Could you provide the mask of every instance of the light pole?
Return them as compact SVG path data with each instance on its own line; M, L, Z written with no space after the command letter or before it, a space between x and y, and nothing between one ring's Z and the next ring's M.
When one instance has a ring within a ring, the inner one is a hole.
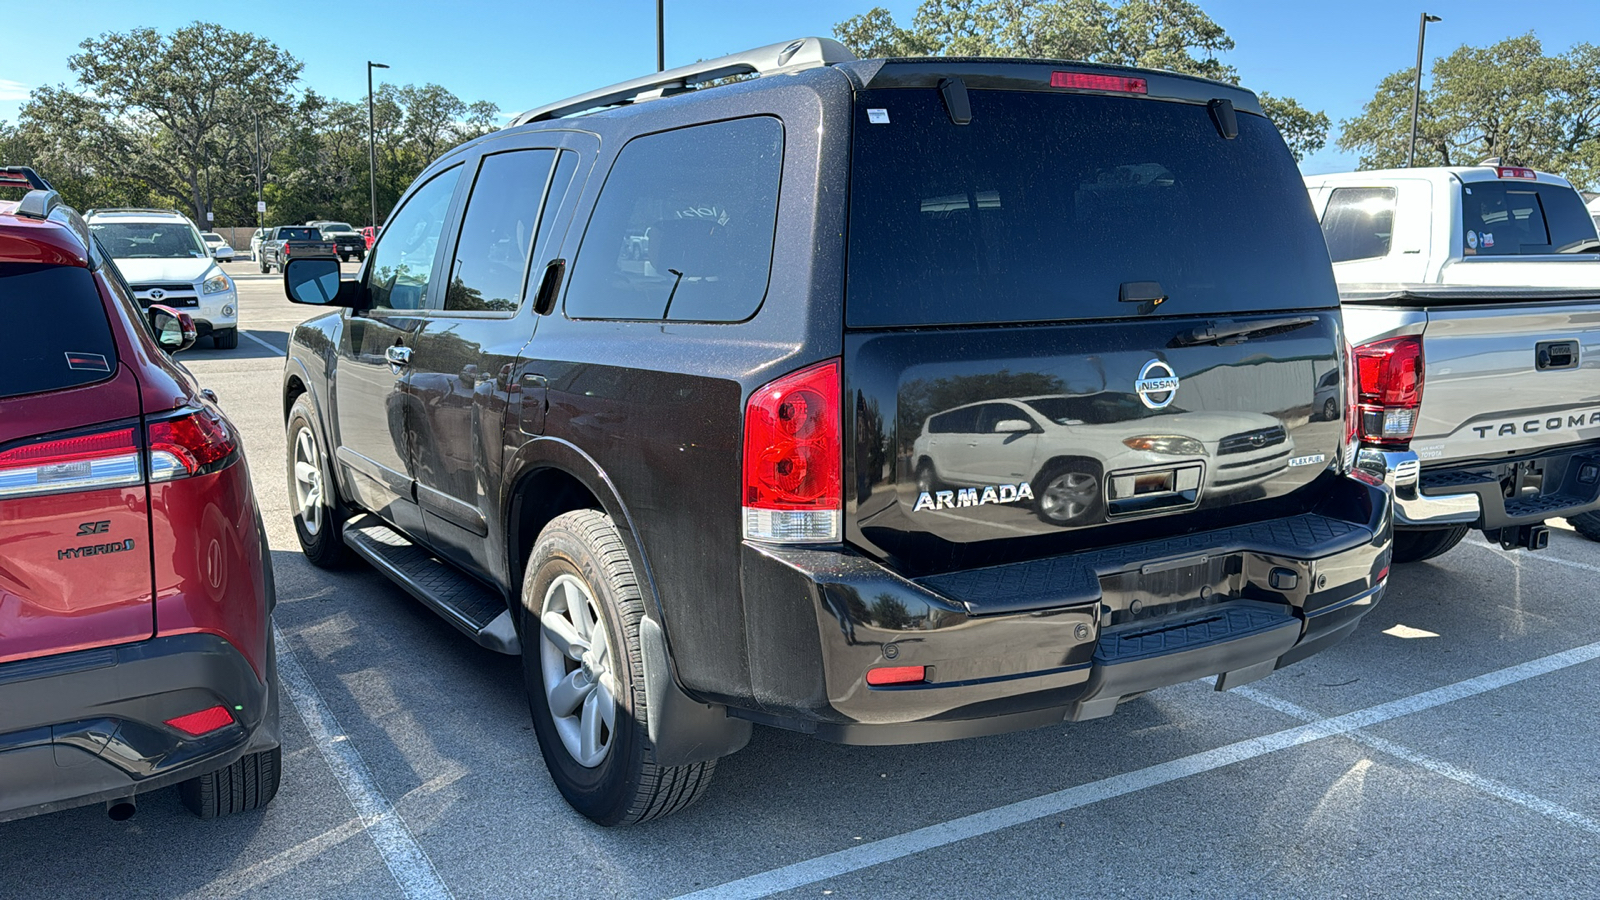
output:
M1407 167L1414 166L1415 147L1417 134L1421 83L1426 27L1428 23L1441 21L1441 17L1428 14L1423 12L1420 19L1414 91L1411 118L1411 130L1408 148Z
M657 56L658 72L664 71L664 0L657 0L656 5Z
M376 210L376 194L375 177L376 165L375 142L375 127L373 107L373 81L372 72L373 68L388 69L389 65L367 61L368 89L369 135L369 189L371 224L375 232L378 225Z

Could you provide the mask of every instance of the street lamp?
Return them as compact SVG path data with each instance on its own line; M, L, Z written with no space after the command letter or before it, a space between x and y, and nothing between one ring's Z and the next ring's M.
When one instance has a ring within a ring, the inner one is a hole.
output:
M367 61L368 89L369 135L369 187L371 224L375 234L377 227L375 174L376 166L375 143L375 127L373 107L373 81L372 72L373 68L388 69L389 65Z
M1417 58L1411 121L1411 130L1408 148L1407 168L1414 165L1415 148L1418 126L1418 120L1422 72L1426 26L1429 22L1441 22L1441 17L1428 14L1424 11L1421 15L1419 26L1419 36L1417 48Z
M657 53L658 72L664 71L664 0L657 0L656 7Z

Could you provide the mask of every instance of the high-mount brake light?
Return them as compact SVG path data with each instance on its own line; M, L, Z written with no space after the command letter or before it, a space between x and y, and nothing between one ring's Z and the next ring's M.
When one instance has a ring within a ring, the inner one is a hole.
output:
M1523 167L1511 167L1497 166L1496 169L1497 178L1504 179L1510 178L1514 179L1537 180L1537 174L1534 169Z
M226 424L206 410L197 410L180 417L150 423L148 430L150 457L150 477L153 483L212 472L225 466L239 446Z
M786 375L753 392L747 404L743 461L743 529L746 539L788 543L830 542L840 540L843 496L840 362L832 360Z
M1357 377L1357 410L1360 437L1363 441L1394 449L1406 449L1414 434L1423 391L1424 364L1422 338L1416 334L1358 346L1354 348Z
M107 431L45 440L0 451L0 499L67 492L96 490L142 483L143 469L133 427L126 427Z
M1051 76L1051 86L1057 88L1143 94L1147 94L1147 80L1143 78L1124 76L1062 71L1054 71Z

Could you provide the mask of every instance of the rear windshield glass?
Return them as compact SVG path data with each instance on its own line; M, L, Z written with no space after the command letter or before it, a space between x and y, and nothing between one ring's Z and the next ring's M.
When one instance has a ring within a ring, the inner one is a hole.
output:
M1556 185L1496 181L1463 184L1464 254L1469 255L1532 255L1591 250L1597 234L1579 193L1570 188Z
M1334 307L1338 298L1322 236L1298 170L1274 127L1260 116L1239 113L1237 139L1224 140L1200 105L1092 95L971 90L972 123L954 125L936 89L892 89L858 93L851 180L847 322L855 327L1020 322L1139 316L1143 302L1119 302L1124 283L1158 282L1171 315ZM1144 298L1150 288L1130 288L1130 301Z
M0 319L13 323L34 322L40 327L12 327L0 330L0 398L76 387L110 378L118 362L110 326L91 272L81 267L0 262Z
M288 241L318 241L322 239L319 229L307 227L288 228L279 228L278 239Z

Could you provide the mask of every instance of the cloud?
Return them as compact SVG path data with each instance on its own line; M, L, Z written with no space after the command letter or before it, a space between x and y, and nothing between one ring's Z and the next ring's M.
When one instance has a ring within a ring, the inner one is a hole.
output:
M0 102L7 101L20 101L28 99L30 88L22 82L6 79L0 79Z

